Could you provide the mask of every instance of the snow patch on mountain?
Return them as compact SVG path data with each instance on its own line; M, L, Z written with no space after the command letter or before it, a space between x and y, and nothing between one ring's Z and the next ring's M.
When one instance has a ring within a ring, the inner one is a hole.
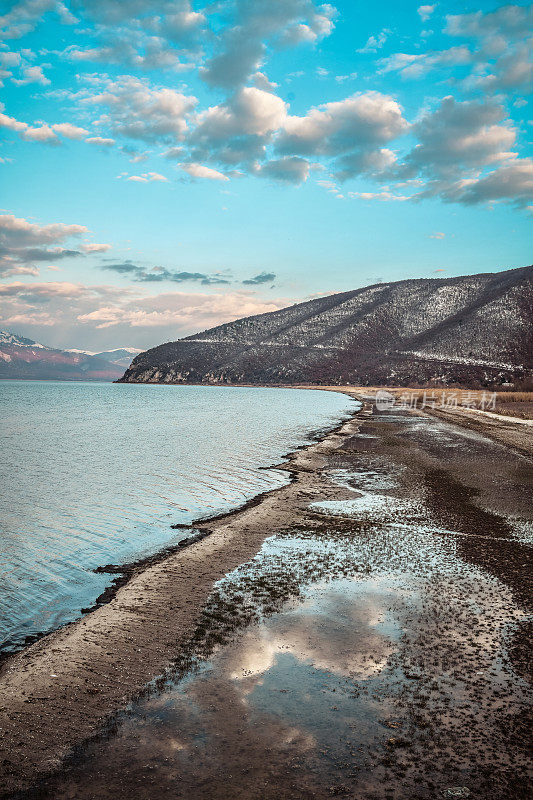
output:
M19 336L10 332L2 330L0 333L0 345L10 345L20 347L26 347L42 349L51 349L39 343L27 338Z

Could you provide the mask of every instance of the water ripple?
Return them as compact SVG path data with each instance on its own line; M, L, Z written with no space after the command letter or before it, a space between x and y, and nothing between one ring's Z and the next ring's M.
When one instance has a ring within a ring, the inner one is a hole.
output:
M58 626L76 617L84 607L90 606L107 585L109 576L93 574L95 566L130 561L167 546L175 537L170 524L190 522L197 517L227 511L260 492L285 484L286 476L279 471L259 469L279 462L285 453L309 441L309 431L332 426L347 413L352 401L344 395L327 392L267 389L5 381L0 383L0 478L3 490L0 500L0 574L2 582L0 617L0 650L21 646L26 637Z

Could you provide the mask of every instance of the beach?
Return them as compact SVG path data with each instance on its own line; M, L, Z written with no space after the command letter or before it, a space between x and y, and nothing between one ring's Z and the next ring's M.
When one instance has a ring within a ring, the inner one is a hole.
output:
M459 787L465 797L527 798L527 715L531 659L527 647L531 608L530 579L531 490L533 471L531 427L510 421L425 409L379 411L360 389L343 391L363 400L362 408L318 441L293 453L281 466L291 481L230 513L195 523L197 540L130 566L106 603L6 660L0 671L0 753L2 796L89 797L291 798L295 797L430 798ZM171 726L166 716L139 741L137 721L155 713L166 691L177 709L188 691L199 705L195 725L182 709ZM264 691L268 673L277 701L263 700L254 715L252 698ZM300 690L293 678L305 665L305 699L290 703ZM208 730L203 745L193 744L195 729Z

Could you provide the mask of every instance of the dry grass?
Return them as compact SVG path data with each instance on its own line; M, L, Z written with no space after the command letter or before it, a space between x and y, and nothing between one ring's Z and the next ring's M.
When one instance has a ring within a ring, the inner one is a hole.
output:
M512 391L508 392L501 392L497 393L498 402L529 402L529 403L533 402L533 391L519 391L515 392Z
M469 389L458 387L445 389L425 387L416 388L408 387L352 387L367 395L373 395L380 389L393 394L398 402L418 408L429 407L441 408L453 411L455 407L459 409L468 407L500 414L507 416L514 416L526 419L533 419L533 391L509 391L495 392L488 390Z

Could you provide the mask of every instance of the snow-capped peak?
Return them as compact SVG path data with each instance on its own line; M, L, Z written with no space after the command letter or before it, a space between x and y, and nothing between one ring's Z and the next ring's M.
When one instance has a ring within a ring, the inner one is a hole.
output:
M74 353L84 355L94 356L96 353L95 351L90 351L74 348L69 348L64 350L64 352Z
M0 344L21 347L27 347L45 349L50 349L43 345L30 339L18 336L17 335L7 331L0 331Z
M131 347L119 347L111 350L105 351L109 354L120 353L127 353L133 355L139 354L139 353L143 352L142 349Z

